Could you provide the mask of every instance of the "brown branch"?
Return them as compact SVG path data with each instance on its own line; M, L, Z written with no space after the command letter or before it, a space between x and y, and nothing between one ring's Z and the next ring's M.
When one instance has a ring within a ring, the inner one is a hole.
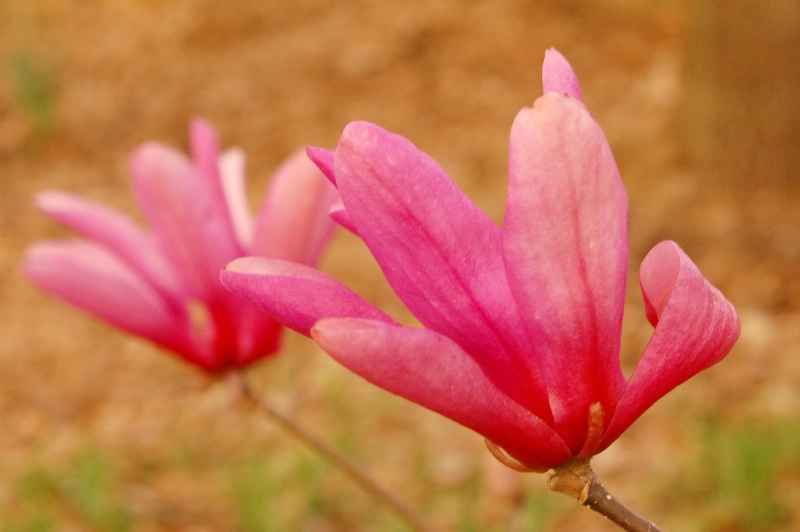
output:
M647 519L631 510L608 492L605 488L597 479L589 464L589 459L576 459L556 468L548 481L548 485L552 491L561 492L577 500L581 504L601 514L625 530L631 532L661 532L659 528Z
M345 473L363 489L376 499L386 504L413 529L419 532L433 532L433 528L423 520L421 516L390 492L381 486L361 468L354 462L298 425L289 417L279 412L265 399L255 394L251 389L241 373L233 372L229 378L236 394L264 413L286 432L306 445Z

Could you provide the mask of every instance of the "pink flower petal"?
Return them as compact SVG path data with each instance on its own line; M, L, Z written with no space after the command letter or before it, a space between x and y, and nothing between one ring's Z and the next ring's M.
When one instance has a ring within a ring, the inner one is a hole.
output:
M337 184L347 211L360 236L371 250L395 292L424 325L452 339L475 358L506 391L545 420L550 417L536 359L522 356L528 344L518 311L508 287L500 250L500 230L453 182L440 166L405 139L366 122L356 122L347 126L341 136L335 159Z
M166 303L155 290L117 257L102 247L87 241L56 241L36 243L29 248L24 259L22 269L26 278L41 289L126 331L146 338L159 345L176 352L192 362L207 368L210 362L208 353L203 352L191 335L191 326L187 311L180 312Z
M246 158L243 150L233 148L221 153L219 160L219 174L228 209L239 246L243 249L248 249L252 242L254 226L254 222L247 199L246 174Z
M349 369L376 385L441 414L481 434L503 448L518 460L535 470L545 470L569 460L571 454L564 442L548 425L525 409L498 389L470 356L448 338L427 329L392 326L382 322L358 319L324 319L315 324L311 335L330 355Z
M202 177L207 180L209 184L216 185L220 185L218 162L220 150L218 136L215 129L209 122L202 118L196 117L191 120L189 128L190 149L193 161ZM222 195L222 188L216 190Z
M250 257L245 257L232 262L221 273L221 282L230 290L255 308L287 326L307 336L313 324L320 319L327 317L357 317L378 320L393 324L394 320L332 277L310 267L285 261Z
M306 153L308 157L328 179L333 185L336 185L336 180L334 172L334 164L335 156L333 152L322 148L314 147L306 147Z
M334 153L321 148L307 147L306 151L310 160L319 168L332 184L336 185L336 181L334 173ZM338 195L331 207L329 214L333 220L346 229L354 234L358 234L357 229L354 225L340 197Z
M250 254L308 264L315 263L332 233L333 225L328 214L331 205L338 196L335 188L325 180L322 174L303 151L298 151L283 163L273 176L268 193L256 219L255 232Z
M649 315L656 328L631 378L600 444L600 450L606 448L648 408L665 394L694 375L718 362L728 354L740 333L740 323L733 307L716 288L709 283L676 243L664 240L656 245L645 258L640 269L640 281Z
M545 53L545 58L542 73L543 91L545 94L549 92L554 92L564 95L569 95L582 101L583 100L581 91L577 77L571 66L565 57L554 48L549 48Z
M358 231L348 213L340 198L332 204L329 214L332 219L340 225L352 233L358 236Z
M219 168L220 158L219 140L216 129L207 121L201 118L193 118L189 125L189 143L195 168L203 182L205 193L209 195L209 206L213 207L215 211L214 215L217 219L217 223L224 227L225 236L232 241L224 245L235 245L240 257L244 253L244 249L240 246L236 236L236 231L232 214L229 209L228 199L225 194Z
M193 162L197 172L204 182L206 193L208 193L217 212L218 223L226 225L226 232L237 246L241 254L244 253L235 238L235 232L232 216L228 209L228 203L223 186L219 165L220 157L219 139L215 128L207 121L201 118L195 118L190 121L189 134L190 146Z
M231 364L236 367L242 368L255 361L270 355L276 355L280 349L283 327L279 322L251 307L245 306L240 312L237 321L237 348L232 357ZM233 297L238 297L232 294Z
M201 178L183 155L173 149L149 142L134 152L131 164L133 189L138 202L151 225L161 248L176 270L180 271L188 292L193 296L205 301L213 300L221 291L218 281L218 272L224 265L242 254L231 228L226 205L220 205L214 192L209 189L207 181Z
M152 227L159 247L180 274L187 293L204 304L209 312L209 325L212 329L211 342L221 365L228 364L226 357L233 357L237 350L237 318L243 309L236 298L219 283L219 272L227 263L244 254L234 234L224 198L212 190L209 183L181 153L155 143L147 143L133 153L131 165L133 190L139 204Z
M174 306L182 306L184 294L176 273L155 246L151 236L147 234L129 218L114 210L71 194L55 191L38 193L34 201L38 208L66 227L101 244L118 255L120 259L126 262L145 280L156 288L164 299Z
M510 179L504 230L504 254L511 288L531 333L531 352L541 359L557 429L575 452L581 449L586 435L589 407L594 401L600 401L607 416L611 415L625 383L618 360L627 268L627 199L613 156L601 129L578 100L550 93L538 99L533 109L522 109L512 127L509 165Z
M48 248L56 251L36 252L30 274L48 289L132 332L149 337L211 372L241 367L277 351L282 327L274 320L248 306L219 282L220 270L233 259L242 256L252 237L254 223L246 200L245 159L242 152L234 149L220 155L216 131L206 122L197 118L190 126L192 161L176 150L152 142L141 146L131 157L132 183L136 199L153 229L149 235L124 216L112 210L66 194L48 193L37 198L42 209L57 220L92 240L80 245L89 250L81 257L77 245ZM309 261L316 260L333 224L326 215L331 202L323 201L317 206L319 222L299 220L272 223L277 247L299 249ZM148 306L165 305L181 325L179 331L164 322L162 309L148 310ZM285 184L277 186L292 194L279 196L276 201L302 198L303 182L294 190ZM100 296L91 291L92 276L99 277ZM115 287L120 295L109 305L111 287ZM319 178L331 191L330 196L336 197L335 189ZM305 165L319 176L310 162ZM77 291L68 286L73 278ZM63 274L67 282L60 281L57 276ZM99 303L93 303L90 298L97 296Z

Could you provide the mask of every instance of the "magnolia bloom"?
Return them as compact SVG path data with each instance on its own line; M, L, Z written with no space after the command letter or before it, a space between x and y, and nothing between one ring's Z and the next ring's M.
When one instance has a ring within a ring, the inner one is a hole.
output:
M38 287L124 330L143 337L212 372L241 367L277 351L282 325L251 308L224 288L219 281L219 270L228 262L246 255L276 258L310 265L316 262L332 231L328 210L337 193L302 151L288 159L276 172L264 202L255 217L250 212L246 199L244 154L236 148L220 154L215 130L203 120L195 119L190 126L191 159L174 149L151 141L134 151L131 161L132 188L136 200L151 228L145 230L121 213L70 194L54 191L41 193L35 198L39 208L52 218L85 238L39 242L30 247L23 262L23 274Z
M642 262L639 275L647 316L655 330L632 376L626 380L619 359L628 260L627 197L607 139L582 102L576 77L563 55L549 49L543 68L544 95L517 115L510 133L509 188L504 222L501 229L470 201L438 164L405 139L366 122L350 123L342 134L335 152L310 148L309 154L337 187L342 197L332 216L364 239L393 289L424 327L404 327L330 276L299 264L255 258L235 260L222 274L223 283L259 309L314 340L337 361L373 383L439 413L483 435L493 453L508 464L524 470L543 471L577 458L588 458L608 447L655 401L688 378L724 358L739 335L739 322L734 310L673 241L659 242Z

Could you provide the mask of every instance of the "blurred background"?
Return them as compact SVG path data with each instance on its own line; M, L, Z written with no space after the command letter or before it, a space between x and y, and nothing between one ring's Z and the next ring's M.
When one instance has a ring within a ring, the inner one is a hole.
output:
M238 145L247 152L252 205L258 204L273 169L291 151L306 144L333 147L346 122L367 119L406 136L439 161L463 189L499 224L504 210L508 130L517 111L541 93L540 70L545 48L555 46L568 57L580 78L587 105L608 134L630 196L631 269L621 360L629 376L651 332L643 313L635 268L657 240L675 239L739 310L742 336L729 358L670 393L593 463L609 490L668 530L727 531L800 529L800 154L800 4L792 0L570 0L409 0L405 2L238 0L11 0L0 3L0 266L0 527L2 531L67 530L401 531L406 526L342 475L255 413L232 402L227 387L141 340L127 336L31 288L17 272L21 254L33 240L66 235L32 207L32 194L43 189L65 189L138 216L128 189L128 153L146 139L186 148L189 117L203 115L218 127L224 146ZM546 489L544 475L510 473L492 462L478 435L365 383L332 362L311 341L289 332L284 353L251 369L251 384L299 422L355 459L442 530L615 530L586 509ZM321 267L400 319L407 317L358 239L340 231Z

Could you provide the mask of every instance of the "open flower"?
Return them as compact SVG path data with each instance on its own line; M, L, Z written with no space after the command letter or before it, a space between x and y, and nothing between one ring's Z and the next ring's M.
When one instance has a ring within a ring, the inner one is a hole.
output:
M313 265L330 237L332 225L327 212L337 193L302 151L292 156L277 170L263 205L253 218L246 199L244 154L236 148L220 154L216 132L207 122L196 118L190 125L191 159L174 149L150 141L134 151L131 162L132 188L137 202L150 225L148 232L119 212L66 193L52 191L39 194L35 202L47 215L86 238L35 243L26 253L22 273L37 286L129 332L148 339L210 372L245 366L278 350L281 325L253 309L220 285L218 272L227 262L248 255L282 259Z
M641 263L640 278L647 316L655 330L630 380L623 377L619 359L628 256L626 195L607 139L582 102L575 74L563 56L549 49L543 68L544 95L519 113L511 129L507 209L501 229L458 189L441 167L407 140L366 122L347 125L334 153L312 148L308 152L338 188L342 200L332 215L362 238L378 262L391 286L424 327L404 327L325 273L287 262L250 258L233 261L222 274L223 283L259 309L314 340L340 363L377 385L446 416L482 434L497 457L521 469L541 471L603 451L660 397L693 375L724 358L739 335L739 322L734 310L673 241L659 242Z

